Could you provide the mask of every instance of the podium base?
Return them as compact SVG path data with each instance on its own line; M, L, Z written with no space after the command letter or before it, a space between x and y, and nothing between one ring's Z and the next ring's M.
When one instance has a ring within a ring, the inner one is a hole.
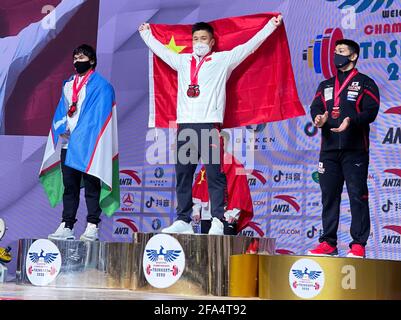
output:
M230 296L247 296L252 294L251 287L245 285L238 280L243 277L239 268L234 268L239 265L246 265L254 274L258 273L258 296L263 299L286 300L314 299L319 300L401 300L401 261L348 258L326 257L278 255L274 256L264 255L239 255L231 257L230 282Z
M275 239L267 238L255 238L239 236L227 236L171 234L181 245L185 253L185 269L179 280L170 287L163 289L152 287L146 280L142 266L144 250L149 239L153 237L156 233L133 233L133 243L90 242L82 241L52 241L60 250L62 261L61 271L57 277L49 286L64 287L127 289L152 292L202 296L203 295L228 296L229 284L230 256L249 252L249 248L257 252L267 254L274 254L275 246ZM29 248L36 239L20 239L19 244L17 267L17 284L30 284L26 272L26 260Z

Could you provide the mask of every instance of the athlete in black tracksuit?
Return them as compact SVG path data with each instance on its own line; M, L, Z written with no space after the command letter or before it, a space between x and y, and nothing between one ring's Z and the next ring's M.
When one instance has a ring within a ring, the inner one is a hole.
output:
M353 240L350 245L357 244L365 247L370 233L370 223L367 182L369 159L369 124L374 121L378 113L380 100L378 87L372 79L359 72L345 85L339 96L339 113L333 112L335 97L335 77L320 83L315 97L311 106L311 115L314 122L317 115L323 115L327 110L328 114L327 120L321 128L322 140L319 164L319 181L322 193L322 200L323 210L322 215L323 233L319 240L320 244L325 241L333 247L337 246L337 232L339 220L341 196L345 179L350 202L352 219L350 232ZM338 71L339 89L352 73L356 73L356 68L345 72ZM331 128L338 128L348 116L350 120L349 125L343 132L332 132Z

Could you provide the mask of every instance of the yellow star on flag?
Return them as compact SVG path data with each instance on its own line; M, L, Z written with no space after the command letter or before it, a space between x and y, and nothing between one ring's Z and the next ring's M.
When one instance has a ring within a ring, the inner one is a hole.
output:
M179 53L185 49L187 47L185 46L178 46L175 42L174 36L172 36L168 45L164 45L168 48L173 51L177 53Z

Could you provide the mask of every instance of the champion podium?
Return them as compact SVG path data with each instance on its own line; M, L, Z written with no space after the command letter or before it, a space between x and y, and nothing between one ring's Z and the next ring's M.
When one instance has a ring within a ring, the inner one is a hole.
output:
M255 289L248 284L241 282L241 275L240 266L247 265L249 269L258 274L258 287L257 296L262 299L285 300L300 300L304 299L327 300L401 300L401 261L350 258L280 255L231 255L230 288L230 296L243 296Z
M155 256L168 254L168 246L154 246L155 250L147 250L147 244L158 234L150 233L135 233L131 243L70 241L52 241L60 251L62 263L59 274L48 286L54 287L120 289L126 289L134 291L181 295L189 297L194 296L239 297L281 300L317 299L332 300L366 299L370 300L391 299L401 299L401 261L346 258L281 255L275 255L275 239L237 236L192 235L176 234L168 235L169 239L177 240L185 255L185 266L178 280L168 287L161 288L151 284L145 274L148 269L144 265L144 255ZM17 284L30 284L26 271L28 251L35 239L21 239L19 243L17 267Z
M230 266L230 259L231 255L245 254L251 249L252 253L274 254L275 248L275 239L267 238L256 238L240 236L227 236L171 234L180 244L185 254L185 269L178 281L168 288L156 288L150 285L144 276L143 259L146 244L156 233L134 233L132 243L105 242L69 241L52 241L58 248L61 254L62 262L60 272L55 280L51 282L48 286L63 287L129 289L139 291L201 296L229 296ZM19 245L17 267L17 284L30 284L26 271L26 262L29 248L36 239L21 239ZM257 288L257 275L254 273L242 278L248 283L252 283L252 287Z

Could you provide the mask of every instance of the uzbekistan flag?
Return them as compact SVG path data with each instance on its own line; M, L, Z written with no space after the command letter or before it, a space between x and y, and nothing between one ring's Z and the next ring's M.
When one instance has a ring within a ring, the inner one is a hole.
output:
M259 48L239 65L232 73L226 87L227 97L223 128L230 128L278 121L305 115L305 111L299 99L293 72L289 47L284 24L273 32ZM169 128L169 121L176 121L177 97L177 73L150 51L149 62L150 113L149 127ZM217 52L229 50L248 41L274 16L278 16L277 12L251 15L221 19L209 22L213 26L216 40L216 44L212 49ZM152 24L151 28L153 36L170 49L180 54L193 52L192 46L191 25L174 25Z
M71 134L67 152L65 164L70 167L85 173L98 177L101 181L100 207L107 216L111 216L120 206L118 147L117 116L114 89L101 75L95 72L90 77L86 86L86 94L77 125ZM39 177L52 207L56 206L62 199L64 189L61 169L59 136L66 131L68 104L63 92L56 110L48 138L44 156L41 167Z

